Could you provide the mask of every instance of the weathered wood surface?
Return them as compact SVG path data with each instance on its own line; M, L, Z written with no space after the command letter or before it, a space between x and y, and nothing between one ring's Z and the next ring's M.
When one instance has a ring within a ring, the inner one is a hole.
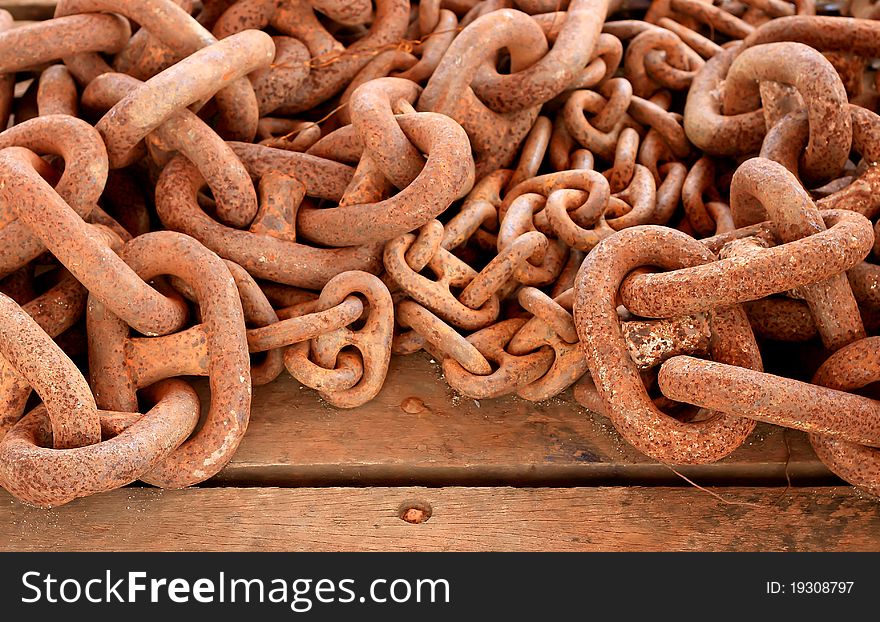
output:
M0 492L0 548L7 550L327 550L501 550L647 551L782 550L880 550L880 504L847 487L811 488L715 488L727 503L695 488L598 487L594 488L380 488L281 489L277 488L221 488L174 491L128 488L88 498L51 511L27 508ZM399 516L412 503L431 505L432 517L420 524L405 523Z
M426 356L394 357L385 387L375 400L354 410L337 410L318 399L316 392L303 387L285 373L271 385L254 388L251 425L234 459L214 481L229 485L396 485L417 484L440 485L555 485L639 483L683 483L669 467L645 457L620 438L608 420L579 406L568 394L538 405L515 397L476 401L456 395L442 380L440 368ZM717 464L675 467L678 471L701 484L742 483L786 485L786 469L793 482L803 484L828 484L837 482L815 456L804 434L762 424L744 446ZM423 400L426 410L415 415L404 411L400 404L410 396ZM204 394L207 384L199 382Z

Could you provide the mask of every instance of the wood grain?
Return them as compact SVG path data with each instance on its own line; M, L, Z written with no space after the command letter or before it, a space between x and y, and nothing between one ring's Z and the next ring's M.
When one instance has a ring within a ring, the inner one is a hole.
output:
M386 383L378 398L354 410L338 410L321 401L315 392L298 384L286 373L269 386L255 387L250 428L232 462L212 481L226 485L556 485L640 483L681 485L682 481L671 469L642 455L619 437L608 420L579 406L568 393L538 405L515 397L476 401L456 395L442 379L439 366L420 354L394 358ZM804 434L762 424L747 442L730 457L716 464L675 468L703 485L741 483L786 485L785 471L798 484L826 485L838 482L816 458ZM417 414L405 413L400 404L409 396L423 400L426 410ZM201 380L198 385L207 405L207 384Z
M562 489L506 488L328 488L323 489L225 488L168 491L129 488L91 497L51 511L27 508L0 492L0 549L31 551L66 550L309 550L326 551L349 550L504 551L539 550L578 551L682 551L771 550L775 551L880 550L880 504L847 487L796 489L754 488L717 488L727 503L694 488L599 487ZM428 521L413 525L398 518L402 509L413 503L429 504L433 513Z

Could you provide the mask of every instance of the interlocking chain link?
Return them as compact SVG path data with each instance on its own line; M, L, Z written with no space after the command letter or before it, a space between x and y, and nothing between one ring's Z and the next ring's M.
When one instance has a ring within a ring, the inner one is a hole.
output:
M392 354L430 353L453 391L478 400L510 395L537 402L565 394L610 420L626 441L665 463L707 463L733 453L760 421L807 431L820 459L843 478L880 496L880 408L857 391L878 380L880 316L880 222L880 24L875 2L848 2L843 16L816 16L812 0L752 0L714 4L693 0L654 0L643 13L603 0L437 1L249 0L203 3L186 0L60 0L54 19L20 26L0 10L0 199L0 486L25 502L48 507L135 481L173 488L193 485L217 474L231 459L248 429L252 388L272 382L285 371L337 408L358 408L381 394ZM182 376L206 376L211 395L201 422L198 397ZM795 353L781 376L763 371L762 353L779 360L779 347ZM28 410L32 389L41 401Z

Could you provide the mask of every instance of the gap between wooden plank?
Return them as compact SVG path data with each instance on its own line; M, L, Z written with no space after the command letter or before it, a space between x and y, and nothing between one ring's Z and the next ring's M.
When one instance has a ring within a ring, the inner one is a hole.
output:
M679 473L701 486L738 486L777 487L786 483L785 465L725 463L718 465L675 465L675 472L661 464L644 464L618 465L610 464L549 466L522 464L499 467L476 466L468 468L425 467L409 466L343 464L289 465L246 464L238 463L198 486L203 488L222 487L249 487L428 486L432 487L455 486L567 487L578 486L637 486L693 487ZM847 485L821 464L801 463L789 470L788 476L794 487Z
M660 551L771 550L775 551L880 550L880 504L851 488L758 489L732 488L715 490L727 503L695 489L617 487L552 489L462 488L193 489L177 491L129 488L98 495L49 511L26 507L0 492L0 549L25 551L74 550L316 550L459 550ZM398 518L402 510L415 503L431 505L432 515L427 522L412 525Z

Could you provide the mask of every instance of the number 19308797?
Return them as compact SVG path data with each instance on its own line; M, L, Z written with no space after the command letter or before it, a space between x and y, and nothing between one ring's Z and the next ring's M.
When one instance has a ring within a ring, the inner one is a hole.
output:
M795 581L784 583L776 581L766 581L766 593L775 595L794 594L812 594L823 595L846 594L852 593L854 586L854 581Z

